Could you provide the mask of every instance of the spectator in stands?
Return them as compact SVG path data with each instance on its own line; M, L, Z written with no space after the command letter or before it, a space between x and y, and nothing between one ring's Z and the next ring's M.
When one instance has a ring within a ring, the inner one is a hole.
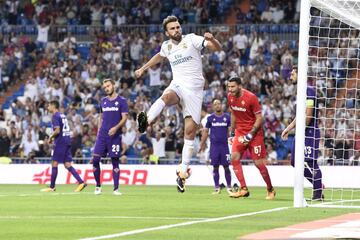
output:
M0 129L0 157L2 157L6 156L6 157L10 156L10 151L11 141L7 133L7 130L5 128L1 128L3 129Z
M234 45L234 49L235 51L239 51L239 54L244 54L245 50L246 49L249 42L248 43L248 38L244 31L245 30L241 28L238 34L235 35L232 39L232 41Z
M157 131L155 134L155 136L151 138L151 142L153 147L153 155L155 155L157 159L160 159L165 158L165 149L166 139L166 135L165 133L161 131Z
M77 40L76 42L76 40L75 36L72 35L70 31L68 31L67 35L64 39L63 42L63 46L64 44L65 48L71 48L71 49L75 48Z
M26 158L31 158L31 156L35 155L35 152L39 150L39 148L38 143L34 139L31 133L29 132L25 135L24 135L26 139L20 146L20 148L23 152L23 156Z
M43 51L46 49L48 41L48 38L50 26L45 23L46 22L40 22L42 23L37 26L38 31L38 35L36 40L37 48Z
M121 88L123 88L123 86L126 82L128 88L133 88L134 86L135 79L131 76L129 70L124 70L124 72L123 76L120 80Z
M157 99L160 95L161 88L160 88L162 84L161 79L161 67L159 63L158 65L154 65L154 66L148 69L149 81L150 91L150 95L152 99Z
M149 158L153 151L153 147L150 138L151 140L151 137L150 130L148 130L137 139L139 140L135 143L136 149L135 149L142 158L142 164L148 164L149 162Z

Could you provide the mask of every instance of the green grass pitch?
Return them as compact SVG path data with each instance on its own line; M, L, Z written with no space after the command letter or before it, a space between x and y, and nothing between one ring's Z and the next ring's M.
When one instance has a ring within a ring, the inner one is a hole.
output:
M355 209L292 208L292 198L293 190L289 188L278 188L276 201L265 201L266 188L250 188L251 197L243 199L230 199L225 190L219 195L211 195L212 187L198 187L190 186L184 194L177 193L175 186L121 186L122 196L113 196L111 186L104 186L102 195L97 196L93 194L94 186L89 186L81 193L74 193L75 185L58 185L56 193L42 193L38 190L45 186L35 185L0 185L0 239L78 239L95 237L163 226L171 226L167 229L159 229L118 237L112 239L137 239L158 240L167 239L188 240L233 239L246 234L307 221L329 217L351 212L360 211ZM205 222L205 219L219 218L271 209L281 208L282 207L290 207L290 208L278 211L218 220L213 222ZM188 226L172 226L170 225L189 222Z

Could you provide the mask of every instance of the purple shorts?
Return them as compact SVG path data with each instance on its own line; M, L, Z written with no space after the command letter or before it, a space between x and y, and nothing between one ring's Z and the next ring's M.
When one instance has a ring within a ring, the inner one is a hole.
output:
M69 145L55 144L52 155L52 159L53 161L57 161L59 163L72 162L71 147L71 145Z
M210 145L210 152L209 157L211 161L211 165L215 166L216 165L220 165L227 166L229 165L230 157L228 144L224 144Z
M112 157L120 157L122 149L121 148L121 135L118 135L110 137L100 133L97 137L93 153L94 155L98 155L101 157L107 157L105 156Z

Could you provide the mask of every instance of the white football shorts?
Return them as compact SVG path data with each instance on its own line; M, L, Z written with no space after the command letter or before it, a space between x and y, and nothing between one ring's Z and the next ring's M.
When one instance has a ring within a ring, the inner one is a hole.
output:
M179 84L172 81L169 86L165 89L163 94L165 94L168 90L172 90L177 94L180 99L180 103L183 109L183 114L184 118L190 116L191 116L194 121L196 124L200 124L201 112L203 97L203 90L195 90L187 88L184 87Z

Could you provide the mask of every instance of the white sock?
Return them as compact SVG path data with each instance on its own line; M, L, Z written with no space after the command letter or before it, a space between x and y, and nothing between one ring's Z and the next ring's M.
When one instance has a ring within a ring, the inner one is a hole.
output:
M166 105L164 101L160 98L153 103L149 110L147 114L148 120L149 125L161 112L165 106Z
M180 177L185 178L187 177L187 172L190 162L191 158L193 154L194 146L194 140L190 140L184 139L184 145L182 151L182 161L180 165L180 169L181 169L180 173Z

